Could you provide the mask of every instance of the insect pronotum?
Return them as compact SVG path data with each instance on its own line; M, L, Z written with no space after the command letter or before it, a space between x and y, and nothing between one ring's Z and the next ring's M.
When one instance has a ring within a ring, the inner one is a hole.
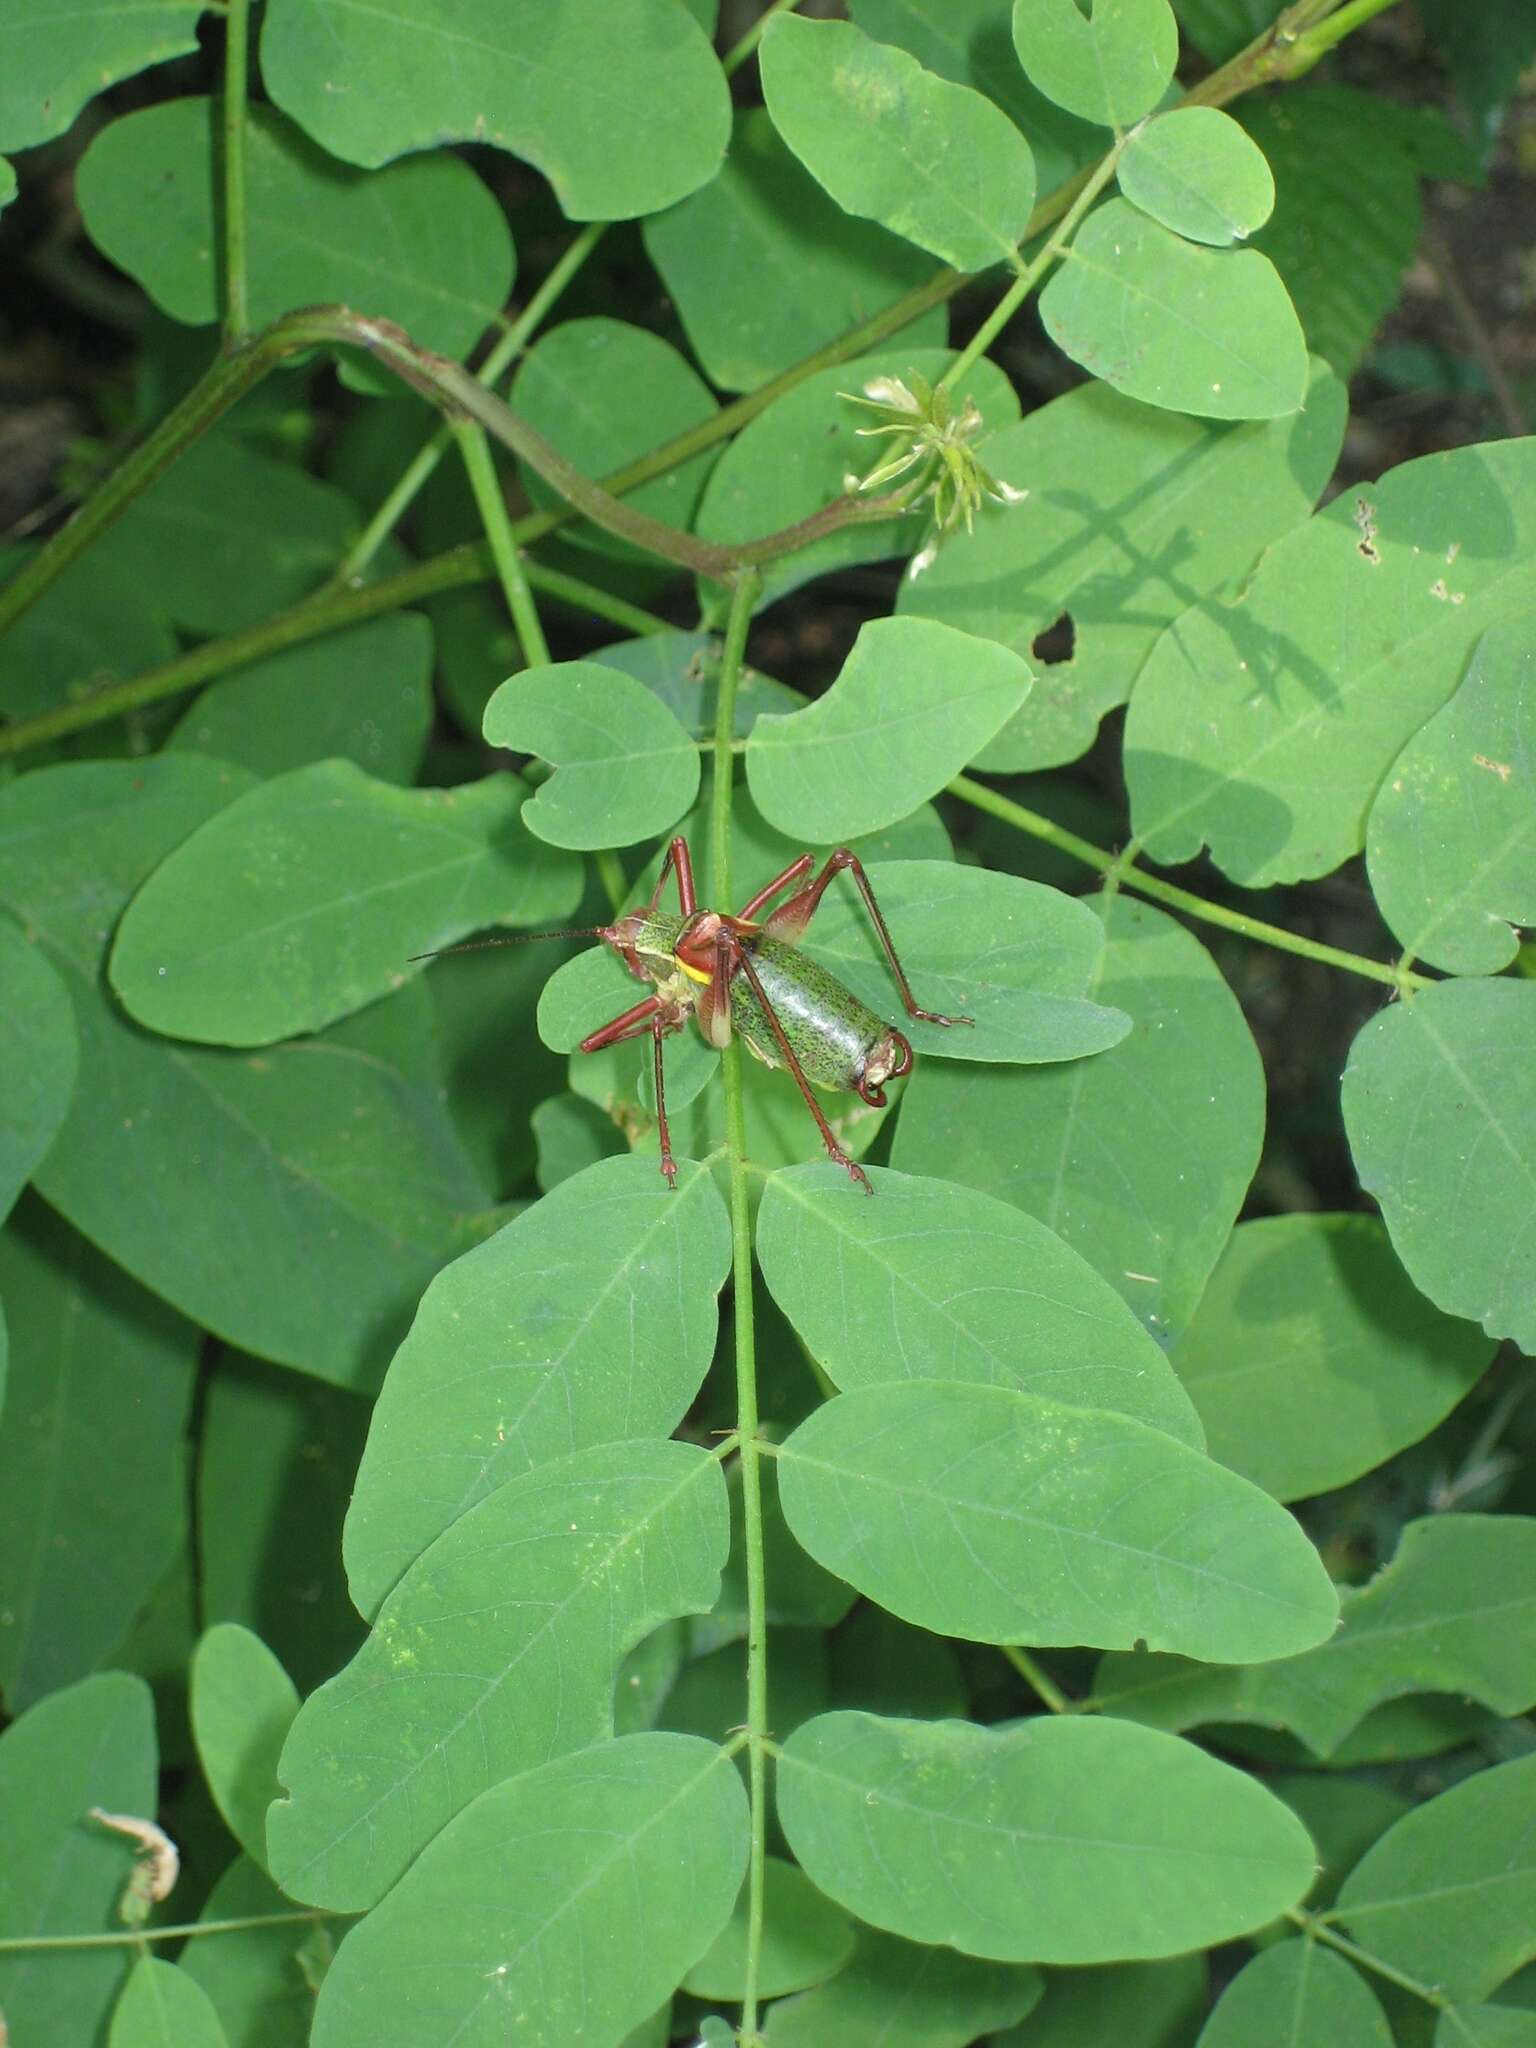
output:
M671 1187L677 1177L664 1101L662 1042L694 1016L707 1043L722 1050L735 1033L765 1065L789 1069L817 1125L829 1157L868 1192L874 1191L861 1167L842 1149L812 1088L849 1090L874 1107L885 1105L885 1083L911 1071L912 1045L824 967L797 949L799 941L836 874L849 872L871 918L908 1016L942 1026L969 1025L972 1019L941 1015L918 1007L863 865L849 848L835 848L812 881L813 853L804 852L732 914L698 907L687 839L673 838L648 903L605 926L478 942L491 945L541 937L600 937L653 993L581 1040L580 1050L587 1053L644 1035L652 1038L661 1170ZM674 880L679 909L664 910L660 902L669 876Z

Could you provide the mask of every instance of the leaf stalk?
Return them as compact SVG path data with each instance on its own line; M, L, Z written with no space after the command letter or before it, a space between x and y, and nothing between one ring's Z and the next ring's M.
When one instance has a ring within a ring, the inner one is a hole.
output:
M951 794L1093 868L1118 885L1257 942L1385 984L1404 995L1431 985L1430 980L1396 965L1335 948L1201 897L1135 866L1135 845L1116 856L965 775L958 776L948 786Z
M94 1933L26 1936L0 1938L0 1953L130 1946L179 1939L188 1939L280 1925L322 1922L338 1918L355 1918L323 1908L305 1908L265 1915L258 1915Z
M1317 1940L1357 1964L1440 2010L1448 2010L1454 2002L1439 1988L1423 1984L1334 1930L1324 1916L1293 1906L1284 1915L1308 1938Z

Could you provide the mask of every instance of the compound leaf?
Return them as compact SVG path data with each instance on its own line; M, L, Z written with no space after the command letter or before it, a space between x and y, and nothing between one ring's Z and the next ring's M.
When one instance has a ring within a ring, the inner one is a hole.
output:
M771 22L760 45L759 62L768 112L785 142L846 212L875 221L964 272L1008 261L1026 232L1036 195L1035 167L1028 143L1010 119L979 93L929 72L902 48L873 41L852 23L818 21L783 14Z
M1312 1646L1333 1633L1339 1604L1316 1553L1297 1525L1262 1492L1163 1433L1122 1415L1070 1407L1006 1387L918 1379L868 1386L837 1396L812 1413L780 1447L776 1460L786 1522L813 1557L900 1618L941 1634L992 1643L1147 1645L1226 1662L1281 1657Z
M68 992L38 943L0 919L0 982L6 990L6 1002L0 1010L0 1072L7 1076L0 1098L0 1221L6 1216L40 1160L44 1157L67 1112L75 1084L78 1061L78 1041Z
M123 1931L117 1909L133 1870L135 1843L87 1818L91 1808L152 1819L156 1809L157 1769L153 1703L147 1684L124 1673L106 1673L52 1693L13 1722L0 1737L0 1833L7 1847L0 1865L0 1939L19 1940ZM34 1952L0 1953L0 2005L17 2045L98 2040L133 1953L126 1945L74 1949L43 1964Z
M625 846L663 833L687 812L699 792L699 751L667 706L634 677L596 662L572 661L524 669L501 684L486 707L483 732L490 745L540 755L556 772L523 806L523 821L540 839L558 847L588 849Z
M250 1925L187 1941L177 1967L201 1986L212 2002L232 2048L308 2048L315 2003L314 1965L329 1958L329 1935L317 1937L313 1923L280 1918L293 1912L292 1902L277 1890L261 1866L242 1854L215 1883L199 1918L204 1921L247 1920Z
M9 1376L0 1428L0 1583L5 1590L0 1626L0 1687L13 1714L106 1661L169 1568L185 1536L183 1442L196 1366L198 1332L102 1256L41 1203L29 1199L0 1236L0 1291L9 1325Z
M146 1953L132 1970L113 2013L107 2048L227 2048L227 2039L215 2009L205 1990L180 1968Z
M1036 166L1039 193L1049 195L1074 174L1091 166L1103 154L1104 138L1096 127L1070 114L1028 81L1019 65L1011 34L1012 0L949 0L938 10L913 0L849 0L848 15L874 41L901 46L933 73L974 89L994 102L1028 139Z
M761 1996L771 1998L802 1990L840 1972L854 1951L855 1931L845 1913L821 1895L797 1867L776 1857L766 1859L763 1924L756 1982ZM706 1953L693 1965L681 1988L702 1999L739 2001L744 1993L749 1937L748 1897L744 1888L729 1922Z
M279 1790L275 1768L286 1734L299 1708L299 1695L279 1660L255 1633L235 1623L219 1623L205 1632L194 1650L190 1670L190 1717L199 1760L218 1809L249 1857L264 1867L266 1860L266 1812Z
M1096 978L1083 993L1130 1014L1134 1029L1111 1053L1088 1062L1016 1071L946 1060L921 1062L906 1092L892 1160L903 1171L936 1173L1011 1201L1055 1230L1117 1289L1156 1337L1165 1342L1187 1322L1224 1244L1258 1159L1264 1120L1263 1076L1252 1036L1225 982L1200 943L1162 912L1120 896L1103 911L1109 940Z
M1194 1317L1174 1348L1173 1365L1205 1425L1209 1454L1287 1502L1345 1486L1428 1433L1473 1386L1492 1360L1495 1345L1465 1322L1433 1313L1405 1275L1379 1219L1358 1215L1302 1213L1241 1223L1229 1241Z
M160 864L124 912L109 964L113 985L131 1015L154 1031L207 1043L253 1047L322 1028L400 986L411 971L410 959L491 923L533 924L572 913L581 890L579 865L550 852L521 826L526 786L505 772L449 789L406 790L370 777L349 760L318 761L257 785L209 820Z
M725 1486L718 1461L693 1445L641 1439L579 1451L514 1478L460 1517L408 1570L385 1599L369 1639L344 1670L305 1702L284 1746L277 1773L289 1794L268 1812L268 1847L273 1876L292 1896L354 1910L373 1905L452 1816L500 1780L611 1735L615 1673L622 1658L651 1630L677 1615L706 1611L714 1601L729 1539Z
M229 433L214 434L193 442L93 546L92 559L100 573L134 582L141 596L189 631L223 635L253 626L305 596L330 573L356 531L356 512L344 494L294 465L263 454Z
M1208 2007L1206 1958L1198 1953L1161 1961L1049 1972L1043 2000L1025 2024L997 2037L993 2048L1084 2048L1084 2043L1114 2041L1121 2048L1168 2048L1191 2040Z
M1264 1950L1247 1963L1223 1993L1199 2037L1198 2048L1293 2048L1300 2042L1327 2042L1330 2048L1393 2048L1393 2035L1378 2000L1361 1973L1340 1956L1314 1941L1291 1939Z
M670 710L692 739L713 739L717 720L718 690L723 650L719 635L670 629L603 646L593 658L605 668L620 669L640 682ZM740 669L734 703L733 737L745 738L762 710L797 710L804 701L802 694L748 666ZM740 821L733 816L733 839Z
M441 149L370 174L339 163L275 110L256 104L246 118L246 253L250 323L261 328L296 306L342 302L399 323L419 344L452 357L464 357L504 304L513 282L513 246L500 203L466 162ZM189 97L146 107L120 117L98 133L79 163L76 190L86 229L101 252L138 281L163 312L192 325L210 325L219 318L218 100Z
M816 842L874 831L893 823L940 790L1020 707L1033 681L1028 663L1013 651L929 619L887 617L866 622L834 683L823 697L796 714L759 716L746 745L747 775L752 794L768 823L790 836Z
M1377 1198L1394 1246L1411 1279L1439 1308L1475 1321L1492 1337L1509 1337L1536 1355L1536 983L1498 979L1440 983L1378 1014L1356 1038L1344 1077L1342 1109L1361 1186Z
M762 107L738 112L727 162L717 178L680 204L641 223L646 249L674 302L691 346L713 383L728 391L745 391L767 382L923 282L932 271L927 258L912 244L842 210L789 152ZM906 330L912 341L942 347L948 331L945 312L935 307Z
M1536 609L1536 442L1535 438L1451 450L1401 465L1376 485L1348 493L1276 542L1236 601L1202 600L1163 633L1140 676L1126 727L1126 767L1136 831L1154 860L1175 864L1192 858L1205 843L1224 872L1247 887L1325 874L1363 846L1371 801L1404 743L1451 696L1475 643L1488 626Z
M0 73L0 149L21 150L64 134L86 103L111 85L148 67L194 51L206 0L151 0L151 4L124 9L119 0L82 0L65 8L38 9L32 0L5 0L0 7L0 34L7 47L7 61Z
M1332 373L1316 364L1304 410L1272 421L1216 424L1139 403L1095 381L1065 393L988 440L988 471L1031 495L1022 513L985 510L972 531L952 534L921 578L902 580L897 611L936 618L1029 655L1036 639L1064 617L1071 627L1071 655L1064 661L1039 663L1027 701L975 757L985 772L1011 772L1073 760L1087 750L1102 713L1125 700L1160 631L1191 603L1249 569L1270 541L1306 517L1333 471L1347 415L1346 393Z
M1245 240L1267 220L1274 206L1274 180L1262 152L1235 120L1213 107L1193 106L1175 109L1144 126L1132 137L1119 160L1117 175L1124 196L1158 223L1187 239L1221 248Z
M1215 250L1184 241L1123 199L1111 199L1090 215L1040 297L1040 316L1050 336L1073 360L1133 398L1177 410L1220 419L1269 418L1294 412L1303 404L1308 374L1307 345L1290 299L1272 263L1255 250Z
M566 2048L574 2042L619 2042L650 2015L718 1936L730 1915L747 1857L749 1818L738 1769L718 1746L684 1734L639 1733L554 1760L485 1791L430 1844L385 1901L349 1934L322 1987L313 2034L314 2048L345 2048L390 2037L461 2043L470 2048Z
M1536 1756L1480 1770L1407 1814L1371 1848L1341 1886L1336 1910L1352 1937L1375 1955L1461 2002L1479 2001L1536 1954L1536 1835L1529 1824L1536 1787Z
M815 1165L785 1170L769 1178L759 1210L755 1248L764 1280L817 1362L841 1389L940 1379L1006 1386L1064 1403L1127 1415L1200 1448L1199 1422L1165 1356L1109 1284L1047 1227L1006 1202L947 1182L870 1169L878 1200L866 1200L840 1171Z
M1014 0L1013 37L1020 62L1033 83L1054 102L1082 118L1107 127L1128 128L1156 105L1171 80L1178 53L1178 28L1166 0L1092 0L1091 13L1085 13L1075 0Z
M625 1156L600 1161L575 1175L491 1238L447 1267L431 1284L379 1395L346 1526L345 1552L352 1595L360 1611L371 1616L404 1569L446 1528L505 1482L552 1459L604 1442L670 1434L697 1393L715 1346L718 1294L730 1262L729 1219L708 1171L683 1161L671 1194L651 1158Z
M450 1123L436 1082L388 1048L388 1009L376 1004L357 1025L253 1055L176 1045L133 1026L109 998L101 970L103 949L123 903L173 847L250 785L243 771L185 752L136 761L66 764L32 772L0 792L0 890L41 941L69 987L81 1040L81 1087L36 1180L48 1200L130 1272L190 1317L233 1343L349 1385L374 1384L412 1300L453 1249L465 1219L483 1209L487 1198Z
M1036 1718L1006 1733L965 1723L882 1720L860 1713L833 1713L804 1724L786 1742L777 1777L780 1820L796 1857L818 1887L878 1928L996 1960L1080 1964L1181 1953L1258 1927L1303 1896L1313 1882L1313 1847L1296 1817L1257 1781L1189 1745L1128 1723L1084 1717Z
M1367 825L1367 856L1372 888L1385 919L1408 953L1455 974L1495 974L1510 963L1520 947L1516 927L1536 924L1536 646L1529 621L1491 629L1475 649L1467 675L1453 696L1411 739L1378 792Z
M2 654L6 717L20 718L48 711L78 696L171 660L180 644L161 606L145 592L134 575L103 561L94 548L62 574L7 630ZM9 582L37 552L29 543L12 543L0 548L0 571Z
M198 1560L202 1611L209 1622L239 1622L270 1647L303 1692L317 1686L354 1649L364 1629L348 1597L341 1561L342 1525L368 1426L369 1406L357 1395L239 1354L223 1352L209 1375L197 1464Z
M460 139L504 149L533 163L549 180L568 220L627 219L666 207L715 176L728 142L731 103L725 79L699 23L678 0L569 0L557 11L508 12L497 0L404 0L385 16L364 15L346 0L277 0L268 10L261 41L262 75L273 100L332 154L365 167Z
M1504 1716L1524 1713L1536 1700L1536 1651L1531 1631L1536 1615L1536 1519L1512 1515L1459 1515L1446 1513L1406 1524L1393 1560L1367 1586L1343 1592L1338 1633L1305 1654L1237 1669L1202 1667L1172 1659L1121 1656L1102 1659L1094 1690L1106 1709L1170 1731L1215 1722L1256 1722L1293 1732L1320 1757L1330 1758L1367 1713L1388 1701L1419 1693L1438 1693L1478 1700Z
M1120 1044L1131 1027L1124 1013L1092 998L1103 955L1103 930L1088 908L1062 892L1012 876L943 860L876 863L868 877L920 1006L972 1019L970 1026L944 1027L906 1016L867 909L846 874L832 884L799 944L875 1011L895 1021L923 1059L1035 1063L1073 1060Z
M764 2036L770 2048L821 2048L833 2041L841 2048L968 2048L978 2038L1023 2018L1039 2001L1043 1987L1040 1973L1027 1965L999 1963L908 1942L870 1928L862 1928L852 1960L826 1984L773 2008Z
M433 635L426 618L409 612L389 615L260 660L209 685L182 716L166 742L167 748L193 751L241 766L258 776L276 776L318 760L343 758L384 781L409 785L415 778L432 721Z
M1436 2027L1433 2048L1536 2048L1536 2011L1492 2002L1475 2006L1453 2006L1443 2011Z

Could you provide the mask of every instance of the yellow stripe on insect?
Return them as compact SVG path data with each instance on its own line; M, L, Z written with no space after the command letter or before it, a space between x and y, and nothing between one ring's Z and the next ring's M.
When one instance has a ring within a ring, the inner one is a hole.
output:
M703 985L709 984L712 978L711 972L690 965L675 954L673 955L675 963L690 980Z

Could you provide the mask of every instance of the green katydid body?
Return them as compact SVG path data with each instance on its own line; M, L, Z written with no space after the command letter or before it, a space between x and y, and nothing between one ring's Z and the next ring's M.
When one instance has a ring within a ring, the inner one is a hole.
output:
M615 951L638 980L652 983L653 993L581 1040L580 1050L592 1053L645 1032L652 1040L662 1173L674 1186L676 1172L664 1106L663 1039L694 1017L707 1044L724 1051L738 1035L763 1063L789 1069L820 1131L828 1156L869 1194L869 1177L845 1151L813 1092L813 1087L851 1091L874 1109L886 1105L885 1083L912 1071L912 1045L827 970L801 952L797 942L835 876L849 873L874 926L909 1017L943 1026L969 1022L918 1007L862 864L849 848L835 848L814 880L806 880L815 858L807 851L755 894L735 915L698 907L687 840L680 835L672 840L648 904L592 931ZM675 914L660 908L660 896L670 873L675 879L679 908Z
M694 1017L707 1044L724 1051L737 1036L764 1065L788 1069L820 1131L828 1156L869 1194L869 1178L844 1149L811 1088L848 1091L877 1110L886 1104L885 1084L912 1071L912 1045L825 968L800 951L797 942L834 877L847 872L862 898L909 1017L942 1027L971 1022L919 1008L860 860L849 848L835 848L814 880L807 880L815 856L804 852L732 915L698 907L687 839L672 839L648 903L604 925L544 936L591 936L603 939L638 980L652 984L652 993L580 1040L580 1051L595 1052L643 1035L651 1037L661 1172L675 1188L677 1171L665 1111L663 1041ZM660 895L671 874L680 904L676 914L660 908Z
M877 1085L900 1067L892 1028L829 971L797 948L759 928L736 933L805 1077L824 1089L857 1091L862 1079ZM695 998L708 977L679 958L677 948L687 927L699 925L699 913L686 917L659 909L647 911L628 941L657 987L684 999ZM738 966L730 981L731 1023L752 1053L770 1068L784 1065L781 1047L746 972Z

